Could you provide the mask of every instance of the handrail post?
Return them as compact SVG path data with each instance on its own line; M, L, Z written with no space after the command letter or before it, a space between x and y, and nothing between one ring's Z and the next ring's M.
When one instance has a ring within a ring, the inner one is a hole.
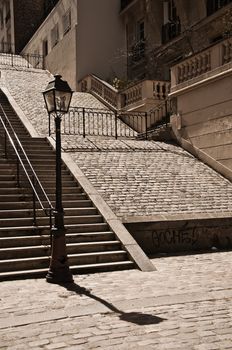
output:
M165 118L166 126L167 128L168 120L168 104L167 106L168 101L166 98L165 103Z
M35 184L35 179L33 174L32 176L32 183L34 188L31 190L33 190L33 194L32 192L33 198L33 225L36 226L36 203L35 190L34 192Z
M85 126L85 108L83 108L83 135L84 139L86 135Z
M116 110L115 112L115 139L119 138L118 137L117 122L118 117L117 112Z
M51 121L50 112L49 115L49 136L51 136Z
M7 158L7 133L5 129L4 134L4 146L5 154L5 158ZM5 119L5 126L6 124L6 117Z
M147 121L148 115L146 111L145 113L145 126L146 140L148 139L148 119Z
M20 187L20 173L19 175L20 171L19 163L19 159L17 156L17 166L16 164L17 168L17 187Z

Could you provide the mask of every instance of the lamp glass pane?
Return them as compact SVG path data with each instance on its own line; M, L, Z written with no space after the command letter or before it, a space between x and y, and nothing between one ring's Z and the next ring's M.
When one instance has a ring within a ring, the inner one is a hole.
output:
M55 91L56 110L58 112L67 113L68 111L69 106L72 94L72 93L69 92Z
M48 112L50 113L55 111L55 105L54 90L50 90L52 91L46 91L44 94L44 96L47 107Z

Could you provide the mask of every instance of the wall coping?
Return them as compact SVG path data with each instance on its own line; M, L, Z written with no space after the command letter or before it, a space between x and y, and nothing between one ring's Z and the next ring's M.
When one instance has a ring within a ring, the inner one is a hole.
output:
M211 222L218 221L231 220L232 222L232 211L228 212L221 213L219 212L205 213L188 213L166 214L168 215L163 214L151 216L138 216L128 217L123 220L124 225L125 224L131 224L148 223L175 222L188 221L197 222L195 221L202 222L208 221Z
M90 199L99 211L103 216L106 222L110 227L116 235L121 242L131 258L140 269L142 271L147 272L151 271L155 271L156 269L152 263L122 223L119 218L115 215L111 209L81 170L71 157L67 153L62 152L62 160L77 181L84 190ZM55 148L55 140L51 137L46 137L54 150Z

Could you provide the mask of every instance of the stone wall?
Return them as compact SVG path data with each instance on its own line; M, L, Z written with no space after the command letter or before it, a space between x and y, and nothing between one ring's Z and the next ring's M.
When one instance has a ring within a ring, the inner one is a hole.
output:
M144 219L144 223L140 218L140 222L131 222L125 223L126 227L141 247L147 254L168 253L182 251L196 251L214 249L212 250L221 249L232 249L232 218L198 219L196 215L196 219L177 220L173 219L158 221L150 221Z

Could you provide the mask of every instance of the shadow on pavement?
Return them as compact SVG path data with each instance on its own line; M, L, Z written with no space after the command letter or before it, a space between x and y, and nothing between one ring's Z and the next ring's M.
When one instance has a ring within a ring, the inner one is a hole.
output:
M68 283L66 284L61 284L59 285L63 287L70 291L74 292L79 295L84 295L95 300L99 302L105 306L110 310L120 315L119 318L124 321L130 322L139 325L145 325L156 324L160 323L166 319L155 316L154 315L137 312L125 312L117 308L112 304L101 298L91 293L91 291L74 283Z

